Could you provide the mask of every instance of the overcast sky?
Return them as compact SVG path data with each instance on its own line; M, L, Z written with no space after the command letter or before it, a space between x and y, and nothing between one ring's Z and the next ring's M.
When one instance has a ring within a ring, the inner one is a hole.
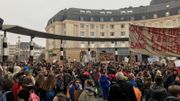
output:
M45 31L45 27L47 23L47 21L59 11L65 8L69 8L73 7L77 8L94 9L117 9L131 6L135 7L143 5L149 5L149 4L151 0L0 0L0 18L3 18L4 20L4 24L7 24L18 25L32 29L41 31ZM12 44L16 43L19 35L15 35L11 33L7 33L8 41L9 42ZM38 44L44 46L45 46L45 39L37 38L35 38L34 41ZM26 36L21 36L21 41L29 42L30 38ZM0 32L1 34L4 32Z

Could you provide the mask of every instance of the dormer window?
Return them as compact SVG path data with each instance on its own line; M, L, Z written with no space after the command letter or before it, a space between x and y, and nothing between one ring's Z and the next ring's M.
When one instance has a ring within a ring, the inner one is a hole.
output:
M132 10L128 10L127 13L133 13L133 11Z
M110 11L105 12L108 14L112 14L112 12Z
M80 13L85 13L85 10L80 10Z
M154 13L153 18L157 18L157 14L155 14Z
M101 11L100 14L105 14L105 12L103 11Z
M90 11L86 11L87 14L90 14L92 12Z
M126 11L120 11L121 14L126 14Z
M166 11L165 16L169 16L170 14L171 13L167 12Z

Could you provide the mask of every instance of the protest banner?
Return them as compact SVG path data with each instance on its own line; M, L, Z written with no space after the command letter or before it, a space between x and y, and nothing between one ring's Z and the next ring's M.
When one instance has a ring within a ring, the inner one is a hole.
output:
M129 39L130 45L130 50L133 52L149 55L166 56L172 56L179 57L180 55L180 28L159 28L147 27L134 25L130 25L129 31L130 31Z

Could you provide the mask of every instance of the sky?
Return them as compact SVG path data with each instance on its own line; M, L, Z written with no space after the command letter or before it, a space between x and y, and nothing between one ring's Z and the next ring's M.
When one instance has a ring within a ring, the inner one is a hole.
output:
M56 14L56 13L65 8L73 8L94 9L117 9L131 6L133 7L137 7L142 5L144 6L149 4L151 0L0 0L0 19L1 17L4 21L4 24L19 25L27 28L45 32L45 28L49 19ZM20 41L27 42L31 41L30 40L30 37L26 36L23 36L12 33L7 33L8 42L11 44L15 44L18 40L18 36L20 36ZM34 38L33 41L37 44L43 46L45 46L45 39L39 38ZM0 30L0 34L3 34L2 30L1 32Z

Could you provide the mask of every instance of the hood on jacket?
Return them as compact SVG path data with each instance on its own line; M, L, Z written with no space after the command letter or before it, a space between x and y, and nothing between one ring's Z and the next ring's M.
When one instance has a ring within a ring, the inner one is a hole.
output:
M85 87L85 90L84 91L90 96L94 96L95 92L95 89L92 87Z

